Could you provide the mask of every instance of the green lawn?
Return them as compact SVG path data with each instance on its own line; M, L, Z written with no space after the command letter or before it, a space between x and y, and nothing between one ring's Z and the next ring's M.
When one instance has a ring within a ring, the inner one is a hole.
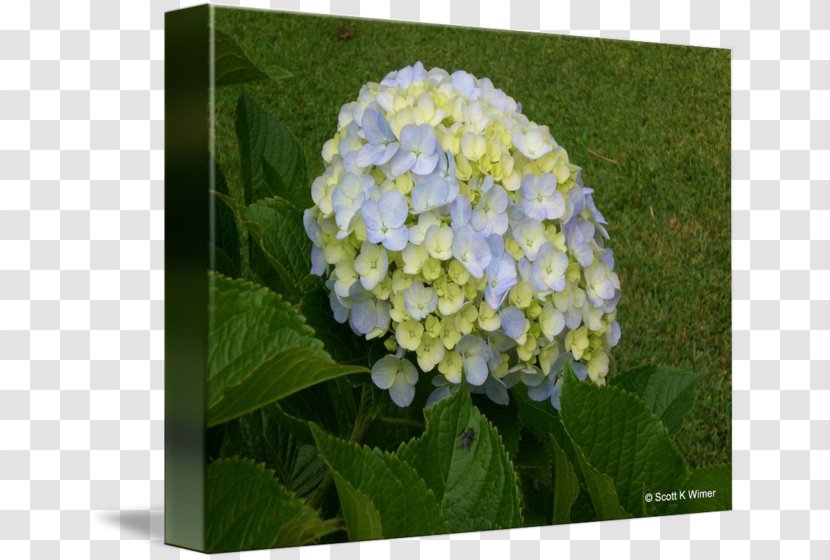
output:
M279 82L260 82L247 87L254 97L289 125L305 149L311 178L322 172L320 148L335 131L340 105L353 100L364 82L381 80L387 72L421 60L427 68L462 69L487 78L522 104L524 113L536 122L549 125L556 140L567 149L572 162L583 167L585 183L596 188L595 199L608 221L623 293L618 313L623 338L613 354L614 372L648 362L706 372L694 411L675 439L692 467L731 462L730 97L730 51L523 33L513 33L216 8L216 26L236 39L254 63L261 67L278 66L291 71L295 77ZM216 100L218 160L233 190L239 179L234 118L238 87L219 90Z

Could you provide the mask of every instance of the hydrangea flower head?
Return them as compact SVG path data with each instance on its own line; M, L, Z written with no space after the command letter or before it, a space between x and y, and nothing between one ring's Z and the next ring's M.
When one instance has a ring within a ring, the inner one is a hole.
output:
M596 192L583 184L581 172L545 126L530 121L516 101L487 80L460 70L451 74L439 68L428 70L419 62L363 86L356 100L342 106L334 136L323 145L324 172L310 185L314 206L304 212L303 223L312 245L310 272L325 277L333 316L366 339L381 338L391 353L374 363L371 379L401 407L411 404L420 375L426 375L434 388L428 404L465 387L503 405L509 401L509 391L524 385L533 400L546 400L558 408L566 363L584 381L604 385L612 350L622 336L615 314L621 291L604 217L595 201Z

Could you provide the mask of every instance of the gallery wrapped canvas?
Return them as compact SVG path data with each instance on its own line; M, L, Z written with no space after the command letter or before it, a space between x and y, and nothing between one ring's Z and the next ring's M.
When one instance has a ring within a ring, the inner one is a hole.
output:
M208 553L724 510L731 508L730 69L729 51L721 50L201 6L166 14L166 541Z

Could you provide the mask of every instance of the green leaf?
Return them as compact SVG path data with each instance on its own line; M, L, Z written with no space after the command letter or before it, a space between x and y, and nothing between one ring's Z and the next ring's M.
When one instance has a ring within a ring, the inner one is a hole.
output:
M580 382L569 368L566 373L561 400L561 418L577 452L581 452L589 465L613 480L621 505L629 512L643 511L643 490L658 491L675 487L686 475L686 464L673 446L666 428L641 399L614 386L600 387L588 382ZM583 468L583 474L591 469Z
M210 191L210 203L213 207L214 213L213 233L209 240L209 268L230 277L238 277L241 271L240 242L237 226L237 218L234 207L229 205L230 198L225 180L217 164L211 157L215 175L215 190Z
M248 457L264 463L270 468L274 470L279 481L289 490L304 498L309 496L320 483L328 470L319 455L307 424L286 414L277 404L272 404L232 421L227 424L220 453L222 457L239 456Z
M358 490L337 472L333 472L333 477L338 494L343 515L347 522L347 531L350 541L374 540L383 538L383 529L381 515L370 497Z
M597 520L608 520L632 517L620 504L615 485L614 480L596 469L589 463L580 449L576 450L577 463L586 486Z
M280 405L288 414L308 422L313 422L319 425L329 432L343 438L348 438L354 427L357 406L354 393L348 381L344 378L338 378L331 381L319 384L294 394L280 401Z
M551 434L556 438L558 443L571 461L575 461L571 442L563 426L560 413L550 405L549 401L539 402L531 400L527 395L526 391L513 390L511 395L517 404L519 421L523 428L529 431L541 442L547 442Z
M340 529L334 521L321 521L316 512L283 488L270 472L262 465L246 459L233 458L214 461L207 469L206 486L206 548L212 552L295 546L307 544L325 535Z
M718 465L699 469L691 472L682 484L678 490L686 490L685 499L678 501L676 509L671 513L693 513L728 510L732 508L732 470L731 465ZM714 495L709 496L708 491L714 491Z
M553 453L554 467L554 495L552 524L567 523L571 521L571 510L579 494L579 485L576 473L567 456L552 435L549 439Z
M304 230L302 212L290 203L279 196L260 200L249 206L243 211L245 227L257 243L271 266L277 274L283 289L280 293L298 300L301 293L297 286L308 276L311 266L310 258L312 245Z
M240 149L241 166L244 186L246 205L270 196L279 196L301 209L311 207L310 184L307 180L306 160L301 147L289 130L279 119L262 108L247 92L243 92L238 101L236 125Z
M264 287L242 280L231 280L217 273L209 273L208 392L208 426L213 426L245 414L315 384L348 374L368 371L366 367L337 365L329 356L299 313L278 295Z
M520 444L521 436L518 415L518 410L516 400L511 397L507 405L497 404L483 394L473 396L473 400L474 405L496 428L499 434L511 460L515 459L518 453Z
M685 372L664 367L646 366L623 373L611 379L610 384L634 394L640 397L662 421L671 434L676 432L680 427L685 416L694 405L696 384L703 376L702 372Z
M253 64L235 40L229 35L218 29L214 29L214 65L215 77L214 82L217 88L268 79L278 80L293 77L290 72L275 66L269 67L268 74Z
M435 496L413 468L391 454L353 444L330 435L315 425L311 427L321 455L332 471L350 538L392 538L408 536L446 533L448 529Z
M475 531L522 526L521 510L517 477L498 432L472 404L469 394L465 391L458 391L455 395L439 402L425 410L426 428L424 435L400 446L397 456L409 464L420 474L439 500L450 530L454 532Z
M312 385L354 373L368 373L369 369L361 366L343 366L335 363L330 358L317 355L302 347L287 347L249 372L243 383L225 389L220 400L208 410L209 426L221 423L283 398Z

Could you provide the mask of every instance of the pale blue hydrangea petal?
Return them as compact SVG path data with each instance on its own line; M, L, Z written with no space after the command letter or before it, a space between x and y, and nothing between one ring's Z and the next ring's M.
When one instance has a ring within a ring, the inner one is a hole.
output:
M381 358L372 366L371 373L372 380L377 387L384 390L389 389L394 383L398 374L400 360L391 355L388 355Z
M450 150L445 150L439 158L438 166L436 168L436 173L440 173L447 183L448 187L447 203L453 202L459 193L459 187L456 172L456 168L454 156Z
M482 237L486 237L492 234L501 236L506 232L509 224L506 211L509 202L509 198L506 191L500 185L494 185L487 190L481 198L475 209L472 213L470 222L473 229ZM492 186L492 179L490 183Z
M407 383L402 376L398 376L389 391L390 396L393 402L398 406L403 408L409 406L413 401L415 393L415 386Z
M487 343L492 353L493 352L499 353L508 351L516 346L516 341L509 337L501 331L496 331L487 335Z
M332 205L335 215L335 220L342 233L350 230L352 218L358 211L367 197L368 188L365 180L351 173L347 173L343 178L338 187L332 192Z
M340 298L334 290L330 288L329 297L329 301L335 320L339 323L344 323L349 319L350 309L343 305Z
M325 259L323 248L316 246L312 246L311 255L311 274L319 276L323 276L327 267L327 263Z
M573 215L578 215L582 213L585 206L585 191L581 184L581 179L578 179L575 186L568 192L569 200L573 206Z
M426 401L425 408L429 407L435 403L448 397L452 395L451 387L448 385L444 385L436 388L431 392ZM443 378L443 374L435 377L438 378Z
M371 332L378 324L378 316L376 307L370 300L353 304L349 319L350 325L357 334L365 335Z
M507 406L509 403L509 396L507 388L501 380L491 376L486 379L484 386L484 390L489 399L498 405Z
M551 383L547 382L550 376L545 378L543 382L536 386L529 386L527 390L528 396L532 400L538 402L544 401L550 398L552 388Z
M489 372L487 368L487 360L482 356L472 356L464 360L464 374L467 379L467 383L471 385L481 385L487 380L487 376Z
M557 382L553 387L551 391L550 400L552 405L554 409L559 410L561 409L560 397L561 395L561 383Z
M452 203L450 213L452 220L451 227L456 230L467 225L470 220L472 212L472 206L469 199L463 195L458 195Z
M401 369L400 373L399 373L408 384L413 385L418 382L418 371L414 365L410 361L406 359L401 359Z
M620 327L617 321L613 321L606 332L605 337L607 342L609 346L613 347L617 345L619 341L621 336L621 332Z
M602 306L603 310L607 313L611 313L614 312L621 296L621 290L617 289L614 295L611 299L605 301Z
M486 238L486 241L490 250L491 256L491 265L493 261L499 259L505 254L504 241L503 236L499 235L492 234Z
M522 382L522 378L521 374L517 371L508 371L506 375L499 380L509 389L511 389L517 385Z
M408 229L403 225L407 216L407 205L406 200L398 190L392 190L382 193L377 202L370 200L365 201L361 208L361 214L366 225L366 239L372 243L381 243L389 250L398 251L403 249L406 245L409 235Z
M573 362L573 355L569 352L566 352L559 354L552 364L549 371L547 373L548 377L553 377L558 376L563 374L565 366L568 362Z
M552 244L546 242L540 249L537 258L532 266L532 276L534 285L537 290L543 291L550 290L558 293L564 289L566 284L565 273L567 272L568 260L567 256L563 253L558 251Z
M390 163L391 168L390 169L393 177L397 177L411 170L416 161L416 156L412 151L400 150L391 158Z
M412 168L412 173L419 175L428 175L434 171L438 162L439 156L438 154L434 152L430 154L422 154L418 156L415 163Z
M576 257L578 262L584 267L588 267L593 262L594 258L593 250L590 243L594 236L594 226L589 222L579 217L577 217L566 223L563 229L566 237L566 243L571 253Z
M382 145L398 141L386 119L379 111L369 108L364 111L361 126L364 135L369 143L377 145Z
M373 243L379 243L383 238L382 232L383 224L383 220L377 203L373 200L366 200L359 210L367 229L367 239Z
M517 306L509 306L501 311L500 314L503 331L509 336L514 339L519 338L524 332L526 321L524 313Z
M490 308L494 310L498 310L506 297L510 289L514 287L518 282L515 264L510 255L503 253L499 258L492 260L487 270L487 282L485 288L485 300Z
M391 159L393 173L397 175L412 170L413 173L420 175L427 175L433 172L439 161L439 154L436 153L438 144L434 129L430 125L424 124L419 125L407 124L401 129L400 138L400 151Z
M456 344L456 349L462 357L465 374L467 380L470 384L478 386L482 385L486 380L489 372L487 364L487 360L489 356L489 349L486 342L477 336L470 335L466 335Z
M389 72L382 81L381 85L392 88L399 88L405 90L409 88L413 82L422 81L427 78L427 74L422 63L419 60L415 65L405 67L396 71Z
M390 305L384 301L376 301L375 308L376 306L377 319L376 328L385 331L389 328L391 318L390 313Z
M345 153L342 157L342 164L346 172L358 175L363 173L366 168L367 167L359 165L357 160L359 152L359 150L356 150Z
M522 208L527 216L538 220L555 219L562 217L566 210L566 204L564 196L556 188L556 180L549 172L541 175L527 175L522 179L521 187L523 199Z
M568 329L573 330L577 329L581 325L582 321L582 313L581 308L577 308L571 307L565 311L565 324Z
M532 366L524 366L520 364L520 365L513 369L520 375L520 380L526 387L538 387L545 381L546 377L541 372L538 367Z
M382 165L391 159L397 151L398 147L397 144L389 146L374 144L366 144L358 150L354 160L355 166L366 168L371 165Z
M521 205L509 202L508 207L506 212L508 216L509 222L511 224L517 224L521 222L527 218L527 217L522 208Z
M592 195L594 191L590 188L586 188L583 190L585 202L585 205L594 219L597 224L607 224L606 220L595 204L594 200Z
M409 230L404 226L389 230L385 236L383 242L384 247L391 251L401 251L408 245Z
M527 218L511 226L511 232L514 239L519 245L527 259L531 262L535 260L542 245L547 242L544 233L544 227L540 221L531 218Z
M572 362L572 368L576 376L580 381L584 381L588 375L587 369L585 365L579 362Z
M469 99L474 100L478 99L481 93L474 76L462 70L460 70L455 72L451 75L453 88L459 91L463 95Z
M533 284L532 271L532 264L527 259L523 257L517 263L517 267L519 271L519 274L522 280L529 283Z
M455 258L464 265L468 272L474 277L478 279L482 277L486 268L489 264L491 260L490 251L486 241L475 235L469 227L463 227L455 232L452 245L452 253Z
M398 190L391 190L381 194L378 204L378 209L380 213L383 224L389 228L397 228L403 225L406 219L408 211L408 206L405 198Z
M402 150L408 153L413 153L420 150L421 137L422 135L419 125L411 124L407 124L401 128L400 135L400 146Z
M601 262L611 269L614 269L614 259L613 250L607 247L599 257L600 262Z
M321 236L322 230L314 215L313 211L309 208L304 211L303 216L303 223L306 234L315 246L321 246L322 244Z
M411 193L412 208L413 214L419 214L440 207L447 203L449 192L449 187L446 181L435 173L421 180L416 180Z

